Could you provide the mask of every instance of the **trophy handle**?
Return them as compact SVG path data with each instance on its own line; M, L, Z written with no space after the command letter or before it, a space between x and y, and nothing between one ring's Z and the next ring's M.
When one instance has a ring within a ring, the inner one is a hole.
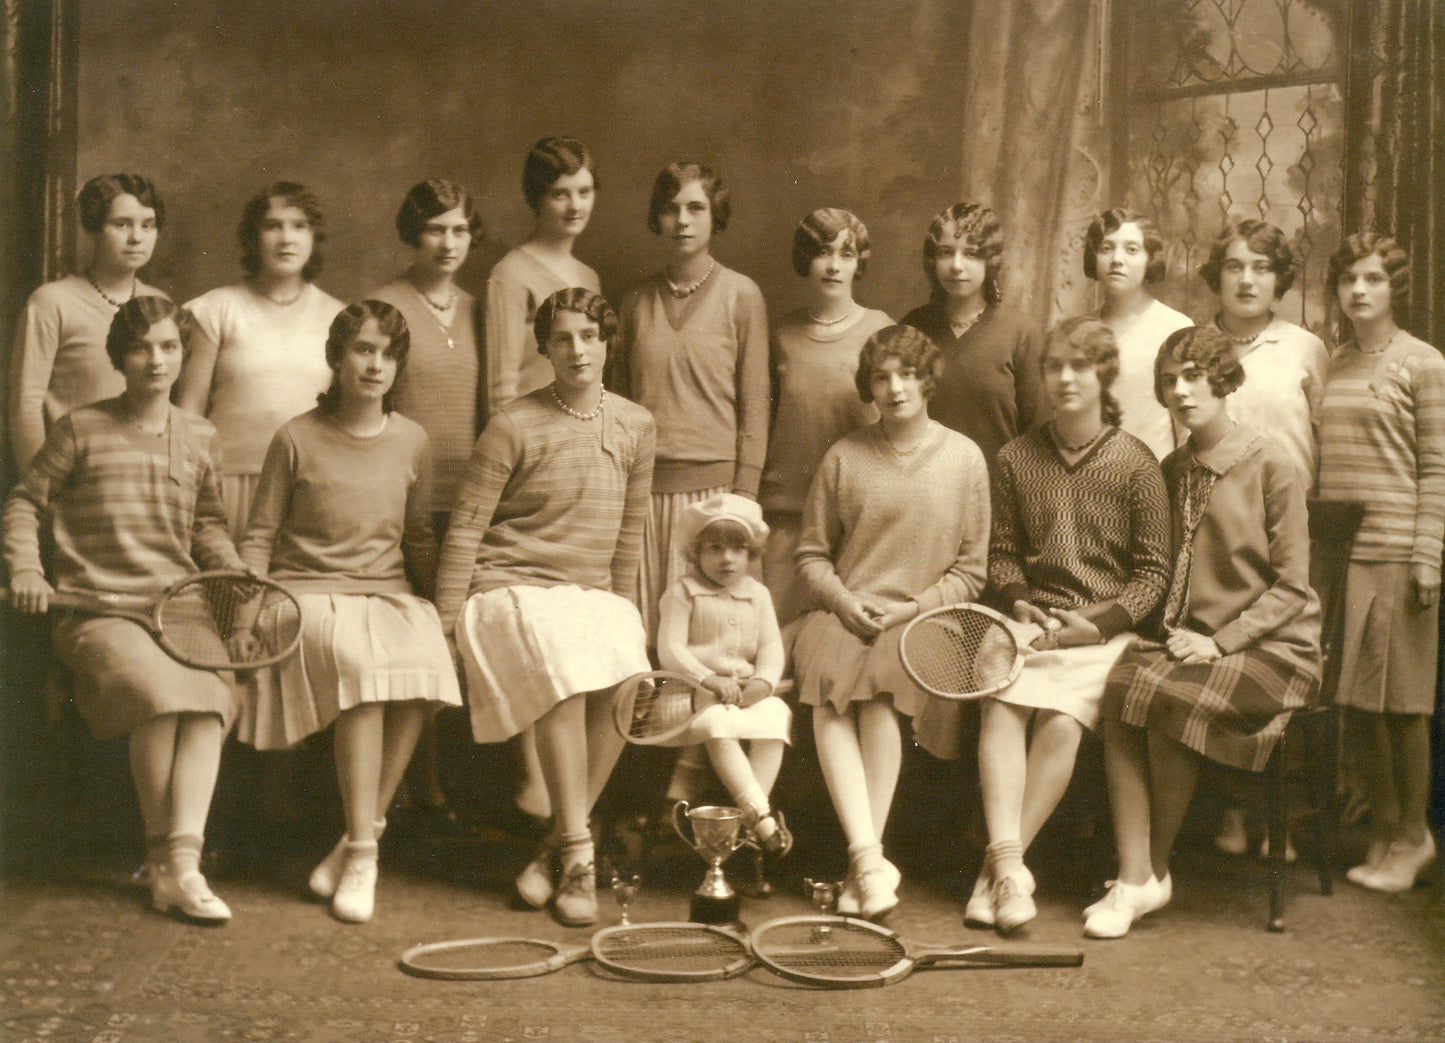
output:
M696 849L695 838L689 836L690 828L685 832L682 822L690 808L687 800L679 800L672 806L672 821L677 835L691 848Z

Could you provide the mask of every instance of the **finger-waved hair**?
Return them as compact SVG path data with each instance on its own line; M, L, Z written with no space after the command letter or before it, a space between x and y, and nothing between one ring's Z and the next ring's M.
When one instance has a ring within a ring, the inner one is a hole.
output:
M1110 390L1119 373L1119 352L1114 332L1100 320L1092 316L1078 316L1062 320L1047 332L1044 350L1039 357L1041 372L1052 348L1059 346L1083 356L1093 366L1101 387L1101 416L1106 424L1117 426L1122 422L1122 406Z
M380 333L390 338L385 354L395 358L397 362L396 374L391 387L383 394L382 409L388 413L394 410L398 384L405 369L410 347L409 329L402 314L389 303L373 299L364 299L349 305L336 315L329 328L325 349L326 361L333 371L333 378L327 390L319 395L317 401L323 411L334 415L340 403L340 385L335 373L346 351L368 320L375 319Z
M1394 238L1375 231L1348 235L1329 259L1327 279L1330 292L1337 297L1339 280L1353 264L1371 255L1378 255L1390 282L1392 310L1399 316L1403 314L1407 306L1410 286L1410 258Z
M324 216L317 197L303 185L288 181L276 181L266 186L249 199L243 208L237 231L238 239L242 250L241 265L248 276L255 276L262 270L259 243L261 225L275 200L283 206L298 208L303 212L311 228L313 241L311 253L301 272L304 281L311 282L325 265L321 249L326 237Z
M1168 362L1193 362L1205 372L1212 393L1218 398L1224 398L1243 384L1245 373L1230 338L1217 328L1210 326L1189 326L1171 333L1162 344L1156 357L1154 382L1155 396L1161 405L1166 405L1163 386L1163 367Z
M124 302L112 318L105 344L106 353L115 369L122 370L125 354L138 344L154 325L169 318L175 322L183 344L188 347L194 323L190 313L167 298L147 295L134 297Z
M885 327L871 335L860 352L858 368L855 374L855 386L863 403L873 403L872 380L875 371L886 359L895 358L904 366L911 368L922 379L922 392L926 400L931 397L942 374L943 360L940 349L924 333L912 327L899 324Z
M427 179L413 186L406 195L397 213L395 223L400 239L412 247L420 246L420 237L430 219L455 209L461 209L468 222L468 232L474 242L483 235L484 225L471 194L462 185L442 179Z
M988 304L998 304L1001 299L1000 281L1003 264L1003 227L992 209L979 204L960 202L934 216L923 243L923 268L935 295L942 293L934 262L940 254L952 248L957 238L963 238L974 246L985 263L984 298Z
M1256 219L1245 219L1227 224L1213 243L1208 257L1198 270L1200 275L1214 294L1220 293L1220 278L1227 251L1236 240L1242 242L1252 251L1267 257L1276 276L1274 295L1278 300L1291 288L1300 270L1300 259L1281 229L1271 223Z
M602 295L582 287L572 287L554 292L538 308L533 325L533 330L539 354L547 355L547 342L556 313L560 311L570 311L583 315L598 325L600 338L604 341L610 354L618 329L618 321L614 310Z
M154 210L157 231L163 228L165 219L165 207L157 189L150 180L141 175L132 173L117 173L96 176L87 181L78 194L77 203L81 225L84 231L93 235L100 232L109 216L114 199L125 194L133 195L139 203Z
M665 167L656 177L649 202L648 227L655 234L660 234L659 217L663 209L678 193L687 182L698 181L709 199L713 234L720 233L726 229L730 217L731 207L730 192L724 187L721 177L705 164L694 162L674 162Z
M597 169L591 153L583 142L571 136L550 136L542 139L535 144L524 161L522 180L523 193L529 207L535 214L544 195L560 178L585 168L592 172L594 191L601 189Z
M827 247L842 233L847 233L857 254L858 262L854 277L855 281L863 277L871 252L871 244L866 226L850 211L833 208L820 208L807 215L798 225L794 235L792 253L793 270L800 276L807 276L813 260L822 255Z
M1135 224L1139 227L1148 259L1143 282L1147 285L1157 284L1163 280L1166 272L1162 238L1154 222L1139 212L1119 207L1115 207L1101 213L1094 218L1086 233L1082 260L1084 273L1089 279L1098 280L1096 255L1102 244L1104 238L1126 224Z

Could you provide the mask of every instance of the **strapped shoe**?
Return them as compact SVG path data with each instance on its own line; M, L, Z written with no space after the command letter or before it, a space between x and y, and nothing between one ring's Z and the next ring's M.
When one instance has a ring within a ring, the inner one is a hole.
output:
M330 900L335 894L345 863L347 837L344 832L337 843L324 859L317 865L308 878L308 889L318 898ZM375 824L375 840L379 842L386 825L385 819L378 819Z

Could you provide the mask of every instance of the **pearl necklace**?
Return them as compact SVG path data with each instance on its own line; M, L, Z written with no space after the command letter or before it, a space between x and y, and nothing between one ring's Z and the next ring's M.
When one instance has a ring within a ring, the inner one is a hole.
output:
M818 317L809 310L807 313L808 320L818 326L827 328L836 326L843 322L854 315L856 308L856 303L850 302L849 306L845 312L836 318L829 320L822 319Z
M1255 341L1267 326L1261 328L1257 333L1241 336L1237 336L1229 332L1220 316L1216 320L1216 325L1235 347L1247 347Z
M457 294L455 287L449 287L448 297L444 303L439 304L435 301L426 293L418 288L417 291L427 304L438 313L444 313L452 308L456 302Z
M595 419L601 415L606 395L605 389L601 394L596 408L589 413L582 413L569 407L559 396L555 384L549 385L550 392L556 403L563 412L575 419L582 421L589 421Z
M679 286L668 277L663 275L673 296L679 298L685 298L695 293L710 278L717 266L716 260L712 259L708 268L704 275L693 283L685 286Z
M88 268L84 273L86 278L98 294L108 303L118 309L122 306L124 302L116 300L108 295L98 284L95 280L90 270ZM127 299L134 299L136 288L136 282L133 276L130 297Z
M881 424L878 428L879 433L890 450L898 457L906 457L917 453L927 439L929 429L925 428L924 432L912 446L906 449L899 449L893 442Z
M283 299L278 299L266 293L262 293L261 296L271 303L279 307L287 307L297 302L304 293L306 287L304 283L303 286L293 296Z

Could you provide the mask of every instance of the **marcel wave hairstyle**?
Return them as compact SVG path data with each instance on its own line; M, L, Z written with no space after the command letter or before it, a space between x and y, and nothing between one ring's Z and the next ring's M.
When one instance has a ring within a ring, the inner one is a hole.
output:
M1104 423L1118 427L1122 421L1122 408L1111 389L1119 373L1119 351L1114 332L1100 320L1092 316L1075 316L1059 322L1048 331L1043 351L1040 356L1040 369L1043 370L1052 351L1056 348L1066 349L1070 353L1082 356L1093 366L1101 387L1101 413Z
M188 355L190 338L194 328L193 318L187 310L165 297L146 295L131 298L123 303L112 318L105 342L106 352L115 370L123 370L124 355L138 344L153 326L167 319L174 320Z
M340 385L335 373L346 351L368 320L375 320L380 333L391 338L385 353L396 359L397 367L392 386L384 393L382 401L383 412L389 413L394 410L398 384L405 370L410 347L409 329L402 314L390 304L373 299L364 299L347 306L338 313L330 325L325 346L325 359L334 372L331 384L316 400L324 412L334 415L340 403Z
M813 260L822 255L827 247L842 233L847 233L857 255L858 262L853 281L861 280L872 252L867 227L850 211L834 208L820 208L807 215L796 228L792 248L792 266L797 275L807 277Z
M572 287L554 292L539 306L534 319L533 330L539 354L547 355L546 345L556 313L560 311L571 311L584 316L597 324L600 337L604 342L610 355L619 327L616 315L611 306L601 294L581 287Z
M565 136L551 136L539 140L533 147L524 161L522 177L523 194L530 209L536 213L545 194L561 177L573 174L584 168L592 172L594 192L600 189L600 182L593 157L586 145L575 137Z
M1268 258L1276 279L1274 295L1277 301L1293 286L1301 267L1299 257L1281 229L1272 223L1256 219L1245 219L1226 225L1212 245L1208 257L1197 271L1214 294L1219 294L1221 287L1220 279L1227 251L1235 241L1242 241L1248 249Z
M722 233L726 228L731 214L731 194L723 184L721 177L705 164L694 162L673 162L660 171L654 182L649 202L648 227L655 234L661 234L659 217L663 209L681 190L683 185L692 181L699 182L709 200L713 234Z
M1220 330L1211 326L1189 326L1171 333L1162 344L1156 356L1154 371L1154 387L1156 400L1167 407L1163 386L1163 367L1168 362L1188 363L1192 362L1205 372L1211 390L1215 397L1224 398L1243 384L1245 373L1230 338Z
M1357 262L1372 255L1378 256L1389 279L1391 290L1391 306L1397 320L1403 316L1408 306L1410 283L1410 260L1407 253L1393 237L1375 231L1348 235L1328 260L1327 283L1337 302L1339 281L1346 271Z
M311 228L313 241L310 255L302 270L302 279L312 282L325 264L321 248L326 239L325 222L318 198L303 185L288 181L276 181L266 186L249 199L243 208L237 231L238 239L242 250L241 265L246 274L253 277L259 274L261 269L260 244L260 227L275 200L285 207L295 207L303 212Z
M1002 300L1000 281L1003 264L1003 226L992 209L977 203L956 203L933 217L923 243L922 264L934 295L940 296L942 291L937 275L935 261L940 254L953 248L953 242L960 238L972 243L985 263L984 300L994 306Z
M96 176L87 181L78 194L76 200L82 229L93 236L100 232L109 216L112 203L119 196L129 194L136 198L138 202L154 211L156 230L162 229L165 221L165 209L164 204L153 182L141 175L130 173L117 173Z
M429 220L454 209L461 209L468 223L468 231L474 243L483 235L484 225L471 194L462 185L442 179L426 179L413 186L407 193L396 215L395 224L401 241L413 247L420 246L420 238Z
M860 351L859 362L855 375L855 387L863 403L873 403L872 380L876 368L890 358L897 359L902 366L910 368L921 378L923 396L930 399L943 372L943 358L940 349L922 332L910 326L895 324L879 330L870 336Z
M1143 281L1145 285L1153 285L1162 281L1166 273L1163 240L1154 222L1139 212L1119 207L1115 207L1102 212L1094 218L1086 232L1082 260L1084 274L1088 278L1097 281L1100 277L1097 272L1096 256L1106 236L1115 232L1125 224L1136 224L1140 230L1148 260Z

